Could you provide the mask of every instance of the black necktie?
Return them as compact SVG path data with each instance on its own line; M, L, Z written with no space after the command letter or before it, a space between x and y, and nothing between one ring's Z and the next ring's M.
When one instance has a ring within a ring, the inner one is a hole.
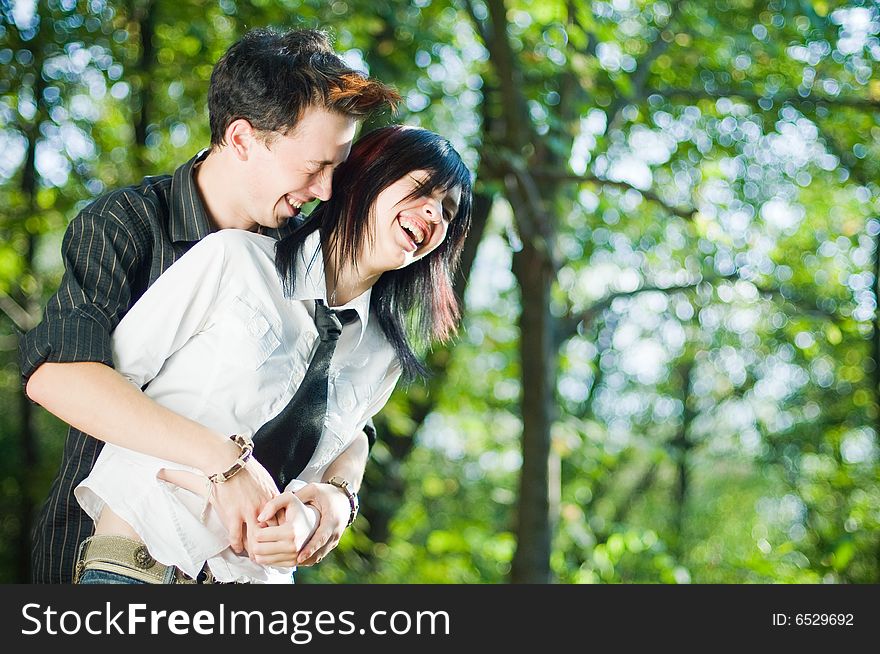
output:
M272 476L281 490L302 472L314 453L322 432L327 408L328 390L328 374L331 360L344 325L354 321L359 316L354 309L335 311L328 308L322 300L315 300L315 323L319 333L320 341L300 386L284 409L258 430L254 437L254 455Z

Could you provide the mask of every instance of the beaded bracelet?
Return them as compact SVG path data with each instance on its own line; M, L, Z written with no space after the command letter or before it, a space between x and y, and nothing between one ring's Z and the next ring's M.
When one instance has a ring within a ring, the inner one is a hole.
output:
M219 484L227 481L244 468L253 451L253 443L239 434L230 436L230 439L239 447L241 451L239 456L229 469L223 472L210 475L207 479L214 484Z

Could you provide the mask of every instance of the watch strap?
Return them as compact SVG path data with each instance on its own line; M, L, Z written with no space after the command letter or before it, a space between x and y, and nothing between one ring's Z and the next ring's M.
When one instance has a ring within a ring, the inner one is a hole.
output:
M359 506L358 496L351 490L348 480L338 476L332 476L327 482L343 491L346 495L349 501L350 509L350 515L346 527L350 526L357 517Z

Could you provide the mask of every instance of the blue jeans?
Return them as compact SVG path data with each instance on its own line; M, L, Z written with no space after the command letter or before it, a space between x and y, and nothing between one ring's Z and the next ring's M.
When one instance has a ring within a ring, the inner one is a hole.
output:
M119 573L109 572L100 570L90 569L82 572L78 584L139 584L146 585L148 583ZM295 577L291 573L291 583L294 583Z
M90 569L83 572L79 580L78 584L141 584L146 585L146 582L135 579L122 574L92 569Z

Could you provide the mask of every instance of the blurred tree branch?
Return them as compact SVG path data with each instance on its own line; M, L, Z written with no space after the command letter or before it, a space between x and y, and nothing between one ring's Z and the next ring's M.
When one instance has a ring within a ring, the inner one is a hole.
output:
M0 310L7 316L17 329L23 332L29 331L39 320L39 316L33 316L4 291L0 290Z
M672 39L663 39L663 31L657 29L657 34L648 51L637 61L636 68L629 78L631 88L628 93L621 93L617 95L606 113L608 122L606 133L619 126L622 109L629 103L643 100L647 95L647 83L651 65L662 54L667 50ZM676 20L682 0L672 0L669 4L670 16L666 27L667 31Z
M802 105L847 107L874 110L880 109L880 100L856 97L834 97L811 95L805 97L795 93L767 93L763 94L752 90L740 88L719 88L711 91L704 88L656 87L649 90L647 95L656 94L669 98L676 97L682 97L689 100L739 97L751 102L757 102L761 100L770 100L775 103L789 103L796 106Z
M561 319L558 332L560 344L576 335L580 324L588 325L592 323L598 315L607 310L617 299L633 297L644 293L653 292L671 293L676 291L691 290L706 282L712 283L739 278L738 272L718 277L712 280L700 279L685 284L663 287L655 285L648 285L629 291L619 291L611 293L581 312L567 315Z
M540 180L566 181L580 183L592 183L624 189L637 191L646 199L662 207L671 214L689 220L694 218L699 210L672 206L660 198L656 192L639 188L626 182L607 179L590 174L579 175L575 173L542 169L536 169L531 172L535 179Z

